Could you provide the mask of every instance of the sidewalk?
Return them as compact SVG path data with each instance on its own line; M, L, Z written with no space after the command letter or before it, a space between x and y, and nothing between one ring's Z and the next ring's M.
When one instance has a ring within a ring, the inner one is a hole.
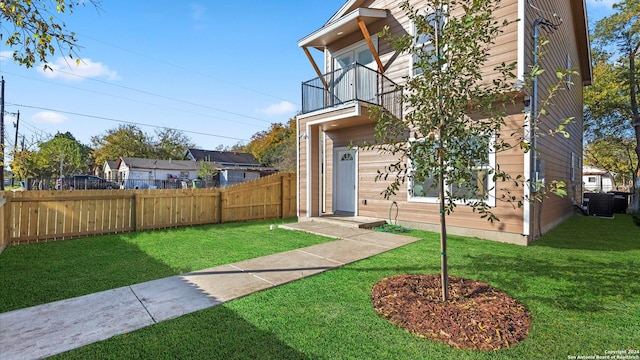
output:
M102 340L223 303L246 295L293 281L382 253L419 240L418 238L391 234L318 222L301 222L279 226L286 229L303 231L339 239L331 242L202 270L182 275L165 278L0 314L0 360L11 359L35 359L53 355Z

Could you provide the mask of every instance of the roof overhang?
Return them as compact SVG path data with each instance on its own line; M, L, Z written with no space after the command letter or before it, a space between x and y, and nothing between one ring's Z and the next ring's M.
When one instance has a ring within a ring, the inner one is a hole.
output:
M585 0L577 0L570 3L575 7L572 12L575 32L579 55L579 62L580 74L583 80L583 85L590 85L592 81L592 62L590 45L586 7Z
M339 39L344 36L360 30L358 19L359 18L363 21L365 25L369 25L379 20L387 17L387 9L356 8L355 10L331 23L325 25L311 34L298 41L298 47L313 47L319 50L323 50L325 46Z

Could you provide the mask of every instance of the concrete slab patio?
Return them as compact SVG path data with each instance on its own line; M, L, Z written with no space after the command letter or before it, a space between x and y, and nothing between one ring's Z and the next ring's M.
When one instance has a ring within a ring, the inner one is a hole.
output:
M243 296L303 278L375 255L420 240L416 238L341 226L332 223L301 222L280 226L289 229L309 232L338 239L331 242L202 270L182 275L169 277L79 297L0 314L0 359L36 359L53 355L180 316L217 305Z

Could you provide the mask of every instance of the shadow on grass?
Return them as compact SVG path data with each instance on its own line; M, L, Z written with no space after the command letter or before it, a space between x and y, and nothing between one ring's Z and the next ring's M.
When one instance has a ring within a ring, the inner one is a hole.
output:
M632 216L623 214L616 214L614 218L604 218L584 216L574 216L558 226L533 243L533 247L540 246L567 249L622 251L640 250L640 227L636 226Z
M105 358L122 359L287 359L307 359L307 356L284 343L273 333L258 328L222 304L211 308L164 322L130 333L114 337L105 341L93 344L58 355L53 359L101 359Z
M465 255L484 280L488 280L494 285L507 291L521 293L518 297L522 301L531 300L543 303L550 307L582 312L594 312L605 310L608 303L615 299L621 300L640 299L640 284L637 280L640 269L638 263L611 260L611 262L602 261L586 260L579 258L543 258L539 256L520 255L516 256L483 254L483 255Z
M120 235L103 236L8 247L1 255L0 272L0 312L5 312L134 284L178 274L179 269L174 269L148 255L137 246L122 239ZM125 236L137 236L131 234Z

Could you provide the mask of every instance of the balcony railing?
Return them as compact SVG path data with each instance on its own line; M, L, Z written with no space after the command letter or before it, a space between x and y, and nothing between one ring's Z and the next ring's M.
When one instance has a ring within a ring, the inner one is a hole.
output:
M402 88L382 74L361 64L355 63L334 71L317 78L302 83L302 114L333 107L356 100L378 105L382 107L398 118L402 118L402 107L401 100Z

